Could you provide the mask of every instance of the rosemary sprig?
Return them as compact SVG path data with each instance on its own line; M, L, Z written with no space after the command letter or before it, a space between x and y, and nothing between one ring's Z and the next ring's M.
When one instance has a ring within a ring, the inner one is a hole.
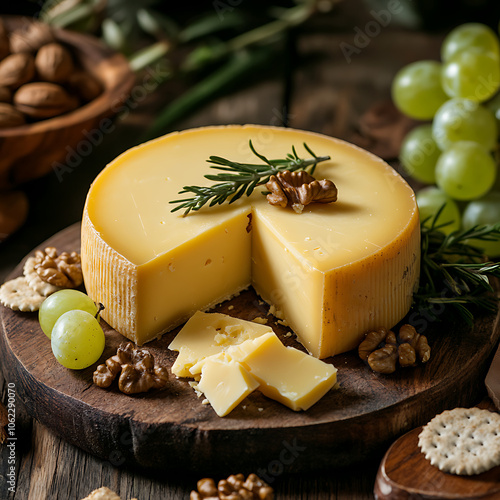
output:
M448 224L437 225L436 221L444 207L444 205L433 218L422 221L421 226L421 266L420 281L418 290L414 295L414 308L421 312L426 309L436 319L435 309L439 304L442 310L449 310L451 306L468 324L472 324L474 319L471 307L488 312L494 312L497 308L498 299L489 280L490 276L500 278L500 263L486 262L481 250L470 243L471 240L492 241L500 239L500 224L476 226L462 231L455 231L447 235L441 231Z
M304 148L313 158L301 159L297 154L296 149L292 145L292 152L283 159L269 159L256 151L250 139L249 146L252 151L264 164L252 164L235 162L218 156L210 156L207 162L212 164L210 168L230 173L220 173L213 175L204 175L206 179L217 182L211 186L185 186L178 194L193 193L194 197L169 201L178 205L170 211L174 212L183 209L185 216L192 210L197 211L208 203L210 207L221 204L228 200L232 204L244 195L250 196L256 187L267 183L272 175L285 170L294 171L303 170L307 171L312 175L318 163L329 160L330 156L318 156L304 143Z

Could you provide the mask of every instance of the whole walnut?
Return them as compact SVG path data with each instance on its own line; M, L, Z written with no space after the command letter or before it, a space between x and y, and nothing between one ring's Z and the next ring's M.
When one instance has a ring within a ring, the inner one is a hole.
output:
M9 88L4 86L0 86L0 102L9 103L12 101L12 92Z
M74 70L74 66L71 54L65 47L58 43L53 42L43 46L39 50L35 59L35 66L39 78L44 81L56 83L61 83L65 82Z
M35 71L35 65L33 56L27 53L10 54L0 62L0 86L4 86L15 89L28 82L34 77Z
M0 19L0 60L4 59L4 58L10 54L10 48L9 37L6 29L4 24Z
M33 118L48 118L59 115L74 109L79 105L78 100L72 96L62 87L54 83L42 82L33 82L23 85L15 94L13 100L15 105L20 111Z
M83 71L76 71L71 74L66 82L66 86L72 91L80 97L83 101L87 102L91 101L97 97L102 93L102 87L99 81L90 74Z
M54 37L51 28L46 24L38 22L30 22L13 31L10 36L10 48L12 53L34 53L43 46L54 41Z
M10 104L6 103L0 103L0 129L13 127L25 124L25 119L23 114Z

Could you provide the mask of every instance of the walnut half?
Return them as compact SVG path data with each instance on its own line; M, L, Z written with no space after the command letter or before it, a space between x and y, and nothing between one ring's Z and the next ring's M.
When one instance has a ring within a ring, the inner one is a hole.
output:
M46 247L44 251L38 250L35 254L36 261L34 267L39 277L44 281L55 286L65 288L76 288L82 284L83 279L80 256L77 252L63 252L59 255L55 247Z
M369 365L375 372L387 374L393 373L396 369L396 365L398 358L398 348L395 335L392 331L389 331L385 339L385 345L375 350L369 355L367 360Z
M420 363L426 363L430 358L430 348L428 344L427 339L425 336L418 334L414 327L408 324L406 324L401 326L399 331L398 340L400 344L400 362L401 366L410 366L415 364L417 355ZM406 353L413 351L413 354L410 354L410 359L401 359L401 351L403 347ZM414 362L411 362L412 358Z
M214 480L210 478L205 478L198 481L197 486L197 491L192 491L190 495L190 500L274 500L274 490L263 481L255 474L250 474L246 480L243 474L230 475L226 480L220 480L216 487Z
M417 358L422 363L426 363L430 358L430 349L426 337L417 333L414 327L408 324L401 326L397 340L394 333L382 327L376 330L368 332L358 348L359 357L364 361L366 361L373 371L380 373L389 374L395 372L398 365L402 367L416 366L417 362Z
M282 172L278 172L276 176L272 175L266 185L267 189L271 192L267 195L267 201L272 205L280 206L284 208L289 205L298 213L302 212L304 206L314 202L319 203L329 203L337 201L337 189L334 183L327 179L317 180L311 175L305 171L297 171L293 172L287 170Z
M153 388L162 388L166 386L168 379L168 372L166 368L154 365L154 358L148 350L138 348L134 348L133 343L128 342L120 345L117 350L117 354L108 359L106 363L98 366L93 375L93 380L96 385L103 388L109 387L115 378L120 374L118 385L120 391L126 394L134 394L147 391Z

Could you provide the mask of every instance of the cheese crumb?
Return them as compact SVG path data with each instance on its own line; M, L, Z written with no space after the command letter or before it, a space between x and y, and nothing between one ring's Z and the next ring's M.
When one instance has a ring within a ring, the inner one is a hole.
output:
M203 394L203 392L199 390L198 383L199 382L193 381L188 381L189 385L192 387L196 394L199 399Z
M233 310L234 309L234 305L229 305L228 308L228 310Z
M292 333L291 332L287 332L284 336L287 338L291 337L292 335Z
M268 320L269 319L261 317L257 317L252 320L252 321L259 324L267 324Z
M265 409L260 407L259 407L258 410L260 412L261 412Z
M269 309L268 315L269 314L270 314L282 320L284 319L284 315L282 311L278 309L277 309L275 305L271 305Z
M207 405L211 403L209 401L208 399L204 399L202 402L203 405Z

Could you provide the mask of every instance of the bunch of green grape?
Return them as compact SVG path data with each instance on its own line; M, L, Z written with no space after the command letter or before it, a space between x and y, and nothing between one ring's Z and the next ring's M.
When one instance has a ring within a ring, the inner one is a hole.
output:
M497 174L498 166L494 156L498 151L500 116L500 45L498 36L486 25L475 23L467 23L456 28L448 34L441 47L441 61L420 61L410 64L399 71L392 84L392 94L395 105L405 114L415 119L432 122L417 126L406 137L401 147L400 160L406 171L417 180L430 185L417 192L417 201L422 219L433 216L446 203L437 223L449 223L442 231L449 233L460 228L465 229L478 224L492 224L500 222L500 179ZM500 255L500 242L473 242L491 257Z
M81 369L86 368L96 362L103 353L105 345L105 337L99 322L99 310L95 303L85 294L77 290L65 289L52 294L43 302L39 312L39 320L42 330L51 340L52 350L58 362L67 368L74 369Z

